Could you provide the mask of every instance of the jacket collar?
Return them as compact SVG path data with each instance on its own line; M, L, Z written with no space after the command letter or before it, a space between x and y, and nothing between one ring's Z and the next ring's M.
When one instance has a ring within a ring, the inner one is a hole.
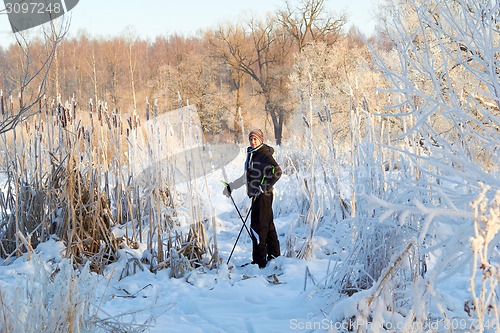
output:
M257 147L255 148L249 147L247 148L247 152L248 154L253 153L257 151L263 147L264 145L263 143L261 144Z

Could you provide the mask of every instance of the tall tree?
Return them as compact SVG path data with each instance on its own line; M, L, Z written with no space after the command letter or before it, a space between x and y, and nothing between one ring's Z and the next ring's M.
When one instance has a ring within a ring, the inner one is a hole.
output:
M288 72L286 64L289 58L292 47L291 41L287 34L281 29L276 17L269 16L263 20L252 18L244 25L237 24L219 28L217 32L218 43L215 51L227 64L236 70L246 74L257 84L259 93L263 96L265 113L271 117L273 125L276 144L281 145L283 129L286 113L278 92L285 89Z
M285 9L278 11L277 16L279 21L290 35L293 36L297 44L298 51L301 52L308 43L313 42L324 42L328 44L334 43L337 39L347 21L347 17L344 13L338 17L328 13L325 7L325 0L299 0L295 7L290 0L287 0Z

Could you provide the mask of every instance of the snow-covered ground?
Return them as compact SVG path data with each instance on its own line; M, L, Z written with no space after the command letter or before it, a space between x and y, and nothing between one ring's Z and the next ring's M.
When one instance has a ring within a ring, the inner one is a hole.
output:
M155 274L146 269L142 271L138 268L137 273L119 280L127 259L125 252L134 253L140 257L142 246L137 250L127 248L122 250L122 260L108 267L104 275L91 274L90 284L95 283L93 290L95 307L99 309L98 318L114 318L121 323L138 324L149 332L282 332L305 329L314 320L319 323L325 299L313 297L315 282L325 278L330 260L324 255L310 261L281 257L274 260L263 270L254 265L240 266L251 261L251 240L244 231L238 243L228 266L226 262L242 224L230 200L221 194L223 189L221 182L222 176L220 170L207 176L213 206L217 215L218 243L222 264L218 269L199 268L178 279L170 277L170 269L160 270ZM40 261L50 273L60 264L65 248L62 243L52 240L39 246L36 250L37 255L31 255L30 261L26 254L7 265L0 266L0 290L23 290L27 284L37 281L36 273ZM296 214L276 217L275 222L283 251L290 224L297 218ZM225 168L230 181L242 174L244 158L244 153ZM250 202L242 188L232 193L242 213L246 213ZM280 194L281 186L289 181L285 174L276 187L275 210L281 204L288 205ZM318 247L324 242L320 236Z
M138 249L124 248L120 260L107 268L103 275L92 273L71 274L63 258L65 248L62 243L52 240L37 247L36 254L24 255L0 267L0 305L13 315L6 320L20 320L24 332L33 332L45 320L54 320L61 309L68 306L81 307L89 312L87 325L95 332L244 332L346 332L353 329L345 319L363 314L363 304L374 292L375 288L339 298L337 291L326 288L329 276L343 257L342 251L352 246L349 225L340 223L332 229L318 231L314 239L314 259L306 260L282 256L274 260L263 270L254 265L240 266L251 261L251 242L247 234L243 232L229 264L225 264L242 224L230 200L222 195L222 170L216 170L206 176L208 187L200 190L215 210L217 225L217 242L222 263L218 269L199 268L188 272L181 278L172 278L170 269L158 270L156 274L136 266L135 273L122 278L128 259L134 256L140 258L145 247L142 243ZM425 329L406 327L402 315L379 308L379 317L370 318L370 323L359 321L353 328L369 332L384 331L396 332L431 331L473 331L475 322L464 313L464 299L469 298L470 258L465 258L463 269L437 279L436 290L428 290L438 302L431 302ZM289 175L284 174L275 187L275 221L283 254L288 234L297 235L299 245L307 233L306 227L297 222L301 217L296 197L299 187ZM245 156L243 152L225 168L230 182L241 174ZM250 203L243 188L232 193L239 208L244 215ZM415 290L425 290L426 286L417 284L407 288L409 294L422 295ZM454 317L448 322L442 321L443 306ZM68 305L68 293L76 300L74 305ZM8 323L0 322L0 328L7 332ZM45 303L36 299L49 297ZM494 332L499 327L493 326L488 331ZM212 238L213 230L209 227L208 233ZM39 309L30 313L30 307ZM60 273L53 275L57 268Z

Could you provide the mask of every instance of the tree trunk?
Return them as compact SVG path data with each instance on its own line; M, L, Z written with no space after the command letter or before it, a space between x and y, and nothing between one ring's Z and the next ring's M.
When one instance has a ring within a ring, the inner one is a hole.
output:
M266 113L270 114L273 123L274 135L276 145L281 145L282 139L283 119L284 117L282 108L276 105L272 102L268 92L264 92L265 98L266 98L265 109Z

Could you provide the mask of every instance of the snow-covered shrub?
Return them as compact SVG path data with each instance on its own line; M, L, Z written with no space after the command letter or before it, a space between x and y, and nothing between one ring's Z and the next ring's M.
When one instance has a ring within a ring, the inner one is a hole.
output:
M77 271L73 268L73 263L69 260L63 260L57 264L46 263L39 255L34 255L30 263L31 271L14 273L18 276L11 276L12 281L1 283L0 288L0 332L96 332L97 309L94 301L97 281L90 271L88 265Z
M337 221L344 219L350 214L350 208L345 189L340 185L346 176L345 167L340 165L339 161L334 160L330 150L326 146L324 141L317 140L314 147L307 143L301 143L302 140L297 140L291 145L284 145L278 149L278 158L281 162L283 174L278 186L279 190L275 198L274 212L276 217L283 215L295 214L298 216L292 221L287 234L286 256L308 258L314 257L314 249L313 245L315 232L319 226L328 228Z
M452 2L436 0L432 1L393 1L396 5L386 14L395 21L387 25L393 49L373 52L377 64L391 88L383 90L387 97L385 113L365 102L357 86L351 85L350 159L352 182L352 217L335 226L337 232L344 231L341 226L350 225L352 241L338 258L339 262L328 281L335 302L345 293L350 295L357 290L358 311L341 320L357 319L373 325L362 327L362 331L389 328L383 324L392 321L404 326L406 331L422 331L428 329L433 319L444 329L456 319L487 322L486 314L498 322L496 305L489 300L499 297L492 291L496 285L494 264L482 254L481 236L474 232L475 220L495 221L495 193L500 188L498 151L500 143L498 112L500 105L498 73L498 54L500 39L498 32L498 4L494 2L461 0ZM318 130L321 116L309 117L318 105L328 105L329 94L314 94L317 86L328 87L323 81L329 79L313 66L322 67L305 57L297 73L295 86L301 95L303 118ZM485 284L470 283L478 289L471 294L460 278L454 288L465 291L451 295L445 285L458 277L479 272L483 273ZM488 226L492 245L486 246L492 250L498 247L498 230ZM492 187L486 194L482 194L482 183ZM466 307L456 307L457 302L449 302L453 296ZM480 201L484 207L474 212ZM481 323L473 328L482 330Z
M350 227L351 244L347 250L347 255L342 258L341 262L330 278L330 288L341 293L350 295L358 291L371 288L381 277L394 260L400 260L399 256L417 235L413 228L404 223L399 223L386 218L387 211L381 209L380 202L406 200L397 191L398 187L393 184L405 184L411 181L411 177L407 179L404 164L396 160L397 155L385 153L383 143L384 139L383 135L381 118L374 116L366 110L357 109L352 112L350 125L351 131L351 138L354 148L351 155L352 191L352 218L345 221ZM398 165L398 170L387 170L387 164ZM416 268L409 266L410 272L402 274L412 275L411 271ZM395 219L395 215L390 216Z
M494 323L499 323L500 311L498 304L499 295L498 291L500 276L500 267L499 263L500 257L498 249L500 241L500 189L493 193L489 193L489 186L484 186L482 193L476 200L471 203L474 216L474 236L470 239L474 257L472 273L470 281L470 286L472 301L466 302L464 306L470 317L473 317L473 311L478 320L478 330L483 331L486 329L493 328ZM493 197L488 197L488 194Z
M376 287L359 305L377 326L384 324L390 313L401 316L398 320L407 330L422 331L428 329L431 321L436 320L442 329L461 322L473 325L461 328L483 331L486 323L498 322L498 313L490 287L496 285L495 279L489 279L489 260L474 260L483 249L481 232L477 221L495 221L495 203L492 199L500 187L497 150L500 143L498 112L500 101L498 79L498 50L500 39L498 32L498 4L490 1L472 1L464 0L452 2L436 0L432 1L407 1L393 8L394 20L388 33L393 39L394 47L390 63L379 53L375 53L378 65L393 86L391 90L393 105L389 105L387 113L381 116L401 125L404 144L387 146L388 151L399 152L401 169L385 179L384 195L371 194L366 201L376 208L374 214L380 222L398 224L409 232L401 239L410 247L390 263L375 282ZM471 295L467 292L450 295L443 283L450 283L458 276L472 272L472 282L478 269L486 275L485 284ZM488 227L492 244L485 248L498 246L498 228ZM465 307L457 307L449 304L449 297L456 297ZM488 184L492 189L482 193L482 183ZM400 272L389 280L385 272ZM397 265L402 256L409 265Z

